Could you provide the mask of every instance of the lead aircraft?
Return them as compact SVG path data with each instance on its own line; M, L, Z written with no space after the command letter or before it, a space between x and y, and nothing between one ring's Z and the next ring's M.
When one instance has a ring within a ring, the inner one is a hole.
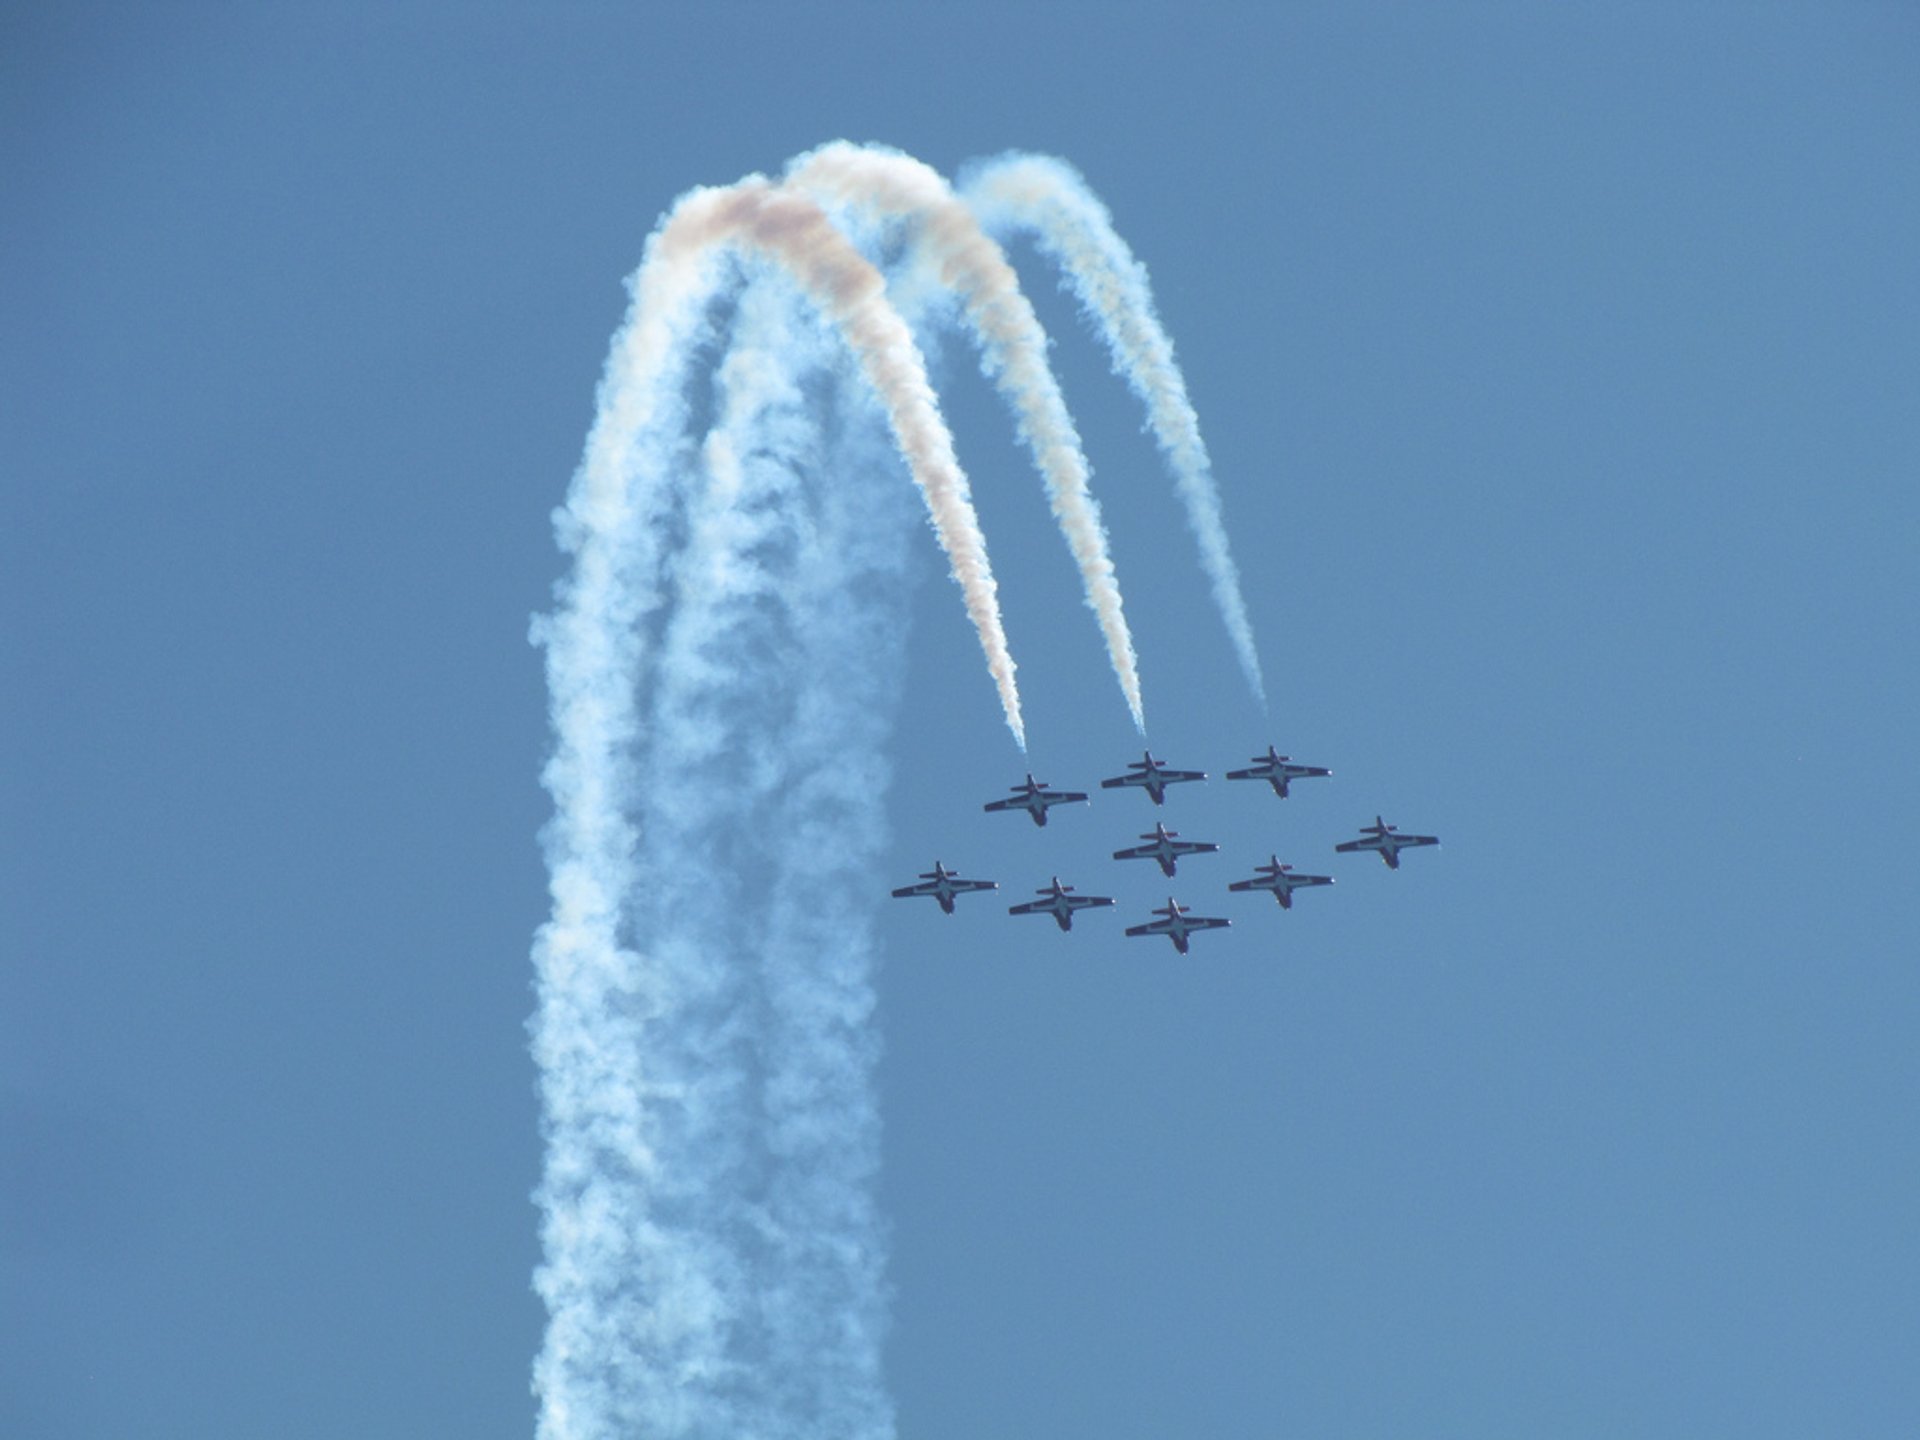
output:
M1162 918L1125 929L1126 937L1135 937L1163 935L1170 939L1178 952L1183 955L1189 953L1189 938L1192 932L1207 929L1229 927L1231 922L1227 919L1192 915L1170 896L1168 906L1154 909L1152 913Z
M1204 771L1168 769L1148 751L1143 751L1143 760L1129 763L1129 774L1101 780L1102 788L1140 787L1145 789L1155 805L1164 804L1166 785L1174 783L1204 781L1208 778Z
M1085 792L1066 792L1047 789L1046 782L1037 782L1029 771L1023 784L1009 787L1014 793L1008 797L986 803L982 808L988 812L1022 809L1027 810L1036 826L1047 825L1047 808L1058 804L1087 801L1088 797Z
M1186 841L1177 839L1178 832L1169 831L1163 823L1157 823L1153 832L1146 832L1140 837L1150 843L1113 852L1114 859L1151 858L1156 860L1165 874L1170 877L1175 876L1178 857L1217 851L1219 847L1215 843Z
M1255 763L1251 767L1227 772L1228 780L1266 780L1271 784L1278 797L1287 799L1289 782L1294 779L1330 776L1331 772L1328 768L1295 763L1288 756L1280 754L1270 745L1265 756L1252 757Z
M1074 887L1063 885L1055 875L1050 886L1041 888L1035 892L1044 898L1009 906L1009 914L1016 915L1047 913L1052 915L1062 932L1071 930L1073 911L1085 908L1111 906L1114 902L1111 897L1074 894Z
M1292 890L1300 888L1334 884L1333 877L1292 873L1292 866L1278 862L1277 855L1270 855L1270 863L1256 866L1256 876L1229 883L1229 890L1239 892L1263 890L1271 892L1280 906L1287 909L1292 907Z
M937 900L943 912L953 915L955 898L958 894L997 889L997 881L960 878L957 872L947 870L938 859L932 872L923 872L921 882L892 890L891 895L896 898L914 898L929 895Z
M1378 814L1374 825L1362 827L1362 838L1338 844L1333 848L1338 852L1376 851L1390 868L1398 869L1400 864L1398 854L1401 849L1440 844L1436 836L1399 834L1396 827L1385 823Z

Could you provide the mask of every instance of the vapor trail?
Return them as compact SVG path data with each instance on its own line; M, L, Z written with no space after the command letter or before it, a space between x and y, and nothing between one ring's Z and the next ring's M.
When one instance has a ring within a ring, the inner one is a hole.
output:
M872 1084L871 914L885 778L884 752L902 645L898 625L908 513L894 467L861 410L830 439L821 435L819 378L840 349L778 272L751 276L714 389L720 421L702 448L709 485L688 507L684 546L673 559L674 610L653 658L645 746L648 827L639 852L632 924L663 984L641 1045L673 1092L656 1085L650 1133L666 1184L625 1196L631 1220L675 1284L696 1280L701 1324L669 1368L652 1351L614 1357L657 1434L683 1414L689 1436L886 1438L893 1424L880 1373L885 1247L872 1197L879 1131Z
M715 255L666 260L657 234L632 284L633 305L611 348L585 453L566 505L555 517L558 539L576 558L553 615L535 620L532 638L545 646L555 751L542 775L556 812L543 834L554 908L533 949L540 1004L529 1029L541 1076L546 1162L539 1190L544 1260L534 1279L550 1318L534 1374L541 1440L597 1440L634 1419L629 1385L606 1357L645 1348L668 1359L701 1349L706 1282L661 1263L637 1263L653 1236L633 1225L623 1197L666 1180L648 1124L658 1082L640 1054L637 1029L610 1017L643 1015L661 1003L660 971L623 940L639 833L629 814L640 731L635 693L645 671L647 623L661 611L670 526L691 473L678 444L688 414L680 381L688 356L709 333L704 306L715 284ZM635 1307L635 1285L662 1299L649 1311Z
M723 490L698 494L701 467L685 445L687 367L709 334L724 251L760 256L787 273L838 329L880 400L948 549L1018 739L1019 709L978 527L911 337L884 301L878 275L832 231L815 205L759 182L691 195L647 245L627 320L613 345L584 459L555 528L575 567L534 636L546 647L556 751L544 774L557 811L544 835L554 907L534 946L539 1005L530 1030L541 1072L547 1161L539 1192L545 1260L535 1278L550 1318L535 1374L541 1440L611 1440L615 1436L887 1436L892 1426L876 1375L880 1293L869 1199L873 1131L862 991L867 961L864 910L847 892L877 842L877 784L862 784L844 843L745 865L758 836L799 832L853 803L832 798L845 772L820 773L826 756L878 752L886 713L866 664L898 670L897 627L867 624L861 582L818 564L774 610L805 612L793 635L751 624L764 557L743 496L724 494L725 444L707 451ZM865 507L818 542L831 553L858 554L887 499L860 492ZM763 789L737 783L743 716L756 716L758 751L783 757ZM770 900L800 917L758 929L753 905L735 903L740 876L766 878ZM822 913L848 919L836 960L823 964L809 928ZM732 427L774 458L794 448L765 416ZM754 1192L732 1181L758 1167L768 1175L758 1209L726 1197ZM822 1313L836 1318L838 1352L802 1336ZM737 962L765 956L758 991L741 990ZM757 795L764 809L742 820L734 807ZM759 416L768 406L748 399L724 403ZM796 795L817 802L805 816L790 813ZM854 476L879 469L863 454Z
M538 1195L545 1258L535 1282L551 1317L534 1376L541 1440L892 1440L894 1417L881 1380L884 1236L872 1192L878 1157L871 926L888 770L883 758L903 656L903 571L912 499L896 484L892 449L905 459L950 560L1016 739L1024 744L1015 680L981 532L918 351L878 272L805 194L757 178L686 196L650 240L602 381L587 449L555 528L575 565L534 636L546 649L556 750L543 775L557 810L544 834L554 907L534 946L539 1005L530 1030L541 1073L547 1160ZM899 203L918 215L933 268L963 299L1049 483L1138 721L1138 682L1077 440L1044 362L1044 340L1000 259L901 156L884 177L841 177L869 210ZM710 432L696 446L693 364L721 339Z
M951 564L1001 698L1007 724L1024 750L1025 742L1014 670L998 608L997 591L965 475L960 467L918 349L905 322L886 299L884 277L843 236L814 201L754 176L724 190L699 193L685 204L661 236L663 251L694 254L721 242L754 247L780 263L834 323L885 406L896 441L924 495L937 534Z
M1124 377L1146 407L1152 431L1173 472L1218 607L1248 683L1264 704L1265 695L1259 662L1207 452L1169 338L1156 315L1146 271L1113 227L1109 212L1072 167L1049 157L1012 153L986 163L967 176L960 191L989 232L1033 231L1041 247L1062 269L1079 302L1112 353L1115 371Z
M1047 337L999 246L935 170L898 151L833 142L797 159L787 173L788 185L849 205L915 221L917 249L943 285L956 293L981 350L981 367L1013 407L1020 436L1041 471L1053 510L1080 571L1087 604L1096 614L1115 672L1137 728L1146 732L1136 658L1098 504L1088 490L1089 467L1075 426L1047 360Z

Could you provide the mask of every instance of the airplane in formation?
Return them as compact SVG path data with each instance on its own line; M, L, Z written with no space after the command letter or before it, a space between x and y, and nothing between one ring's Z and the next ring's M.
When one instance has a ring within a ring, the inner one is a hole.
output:
M1049 914L1062 932L1071 931L1074 914L1080 910L1114 905L1113 897L1079 894L1055 875L1048 886L1035 890L1036 899L1008 906L1009 915ZM1164 804L1167 786L1208 780L1207 772L1172 769L1145 749L1140 760L1128 763L1127 774L1102 779L1102 789L1141 788L1156 806ZM1334 884L1332 876L1299 873L1273 855L1249 877L1228 883L1230 892L1268 892L1283 909L1291 909L1295 890ZM1218 844L1183 840L1163 823L1139 837L1146 843L1112 851L1114 860L1153 858L1166 876L1174 877L1180 857L1219 851ZM1024 810L1037 826L1046 826L1051 806L1089 801L1086 792L1057 790L1030 774L1008 796L983 804L986 812ZM1336 853L1375 851L1389 868L1399 869L1401 850L1439 844L1436 836L1404 834L1377 814L1374 824L1361 827L1361 837L1334 845ZM1153 910L1154 921L1125 929L1127 937L1164 935L1185 955L1192 932L1229 926L1225 918L1195 916L1171 897L1167 906ZM1251 766L1226 772L1228 780L1266 780L1279 798L1287 798L1291 780L1331 776L1328 768L1295 763L1270 744L1264 756L1254 756ZM999 888L996 881L965 879L936 859L934 870L922 874L918 883L892 890L893 897L934 897L946 914L953 914L958 895Z
M1144 788L1155 805L1163 805L1166 785L1176 783L1205 781L1208 777L1204 771L1169 769L1148 751L1143 751L1143 760L1129 763L1128 774L1101 780L1102 788L1113 789L1129 787Z
M1290 909L1292 905L1292 891L1299 888L1334 884L1333 877L1293 873L1292 865L1279 863L1276 855L1270 855L1270 863L1256 866L1256 875L1250 878L1229 883L1229 890L1238 892L1269 891L1282 908Z
M982 808L988 812L1022 809L1027 810L1036 826L1046 826L1048 807L1065 803L1086 802L1089 796L1084 792L1068 792L1048 789L1046 782L1037 782L1029 771L1023 784L1009 787L1014 793L1008 797L986 803Z
M1228 780L1264 780L1269 782L1279 798L1287 799L1289 782L1296 779L1331 776L1331 771L1326 768L1292 762L1289 756L1280 754L1270 745L1265 757L1255 756L1253 766L1227 772Z
M1168 877L1175 876L1178 857L1217 851L1219 845L1209 842L1195 842L1176 839L1178 832L1169 831L1163 823L1157 823L1153 832L1145 832L1140 838L1151 843L1114 851L1113 859L1154 858Z
M1338 853L1373 851L1378 853L1389 868L1399 869L1399 851L1403 849L1440 844L1436 836L1399 834L1397 827L1387 824L1377 814L1375 825L1361 827L1363 836L1356 840L1340 843L1334 847Z
M1043 898L1010 906L1009 913L1013 915L1049 913L1063 932L1071 930L1073 912L1080 909L1113 905L1114 901L1109 897L1076 894L1072 886L1063 885L1055 875L1049 887L1042 887L1035 892Z
M955 897L960 894L998 889L997 881L964 879L957 872L948 870L937 860L932 872L923 872L920 882L892 890L891 895L896 898L911 898L930 896L937 900L943 912L953 915Z
M1231 922L1225 918L1194 916L1170 896L1168 906L1154 909L1152 913L1159 918L1144 924L1127 928L1124 934L1128 937L1163 935L1170 939L1178 952L1183 955L1189 953L1189 937L1194 932L1207 929L1229 927Z

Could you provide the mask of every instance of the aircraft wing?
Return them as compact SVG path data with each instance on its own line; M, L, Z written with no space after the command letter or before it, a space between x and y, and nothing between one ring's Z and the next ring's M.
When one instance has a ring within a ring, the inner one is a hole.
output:
M1438 838L1433 836L1417 835L1401 835L1396 834L1393 839L1403 848L1416 846L1435 845L1439 844Z
M1042 913L1054 913L1057 902L1051 899L1040 899L1009 906L1009 913L1013 915L1024 915Z
M1362 839L1339 843L1334 848L1336 852L1345 853L1383 849L1380 837L1369 837Z
M1126 937L1166 935L1172 934L1174 929L1172 922L1164 918L1127 928L1125 932Z
M967 893L998 889L998 882L986 880L972 880L949 877L947 884L957 893Z
M1275 889L1279 882L1273 877L1256 877L1229 883L1229 891L1245 892L1257 890Z
M891 890L891 895L895 898L910 898L938 894L941 888L939 882L929 880Z
M1024 795L1008 797L984 803L983 810L989 812L1004 811L1014 809L1029 809L1029 799Z
M1160 858L1162 853L1161 842L1156 842L1149 844L1125 848L1111 853L1113 859L1138 858Z
M1189 915L1184 917L1185 928L1190 931L1202 929L1223 928L1230 927L1231 921L1227 919L1218 917L1198 917Z

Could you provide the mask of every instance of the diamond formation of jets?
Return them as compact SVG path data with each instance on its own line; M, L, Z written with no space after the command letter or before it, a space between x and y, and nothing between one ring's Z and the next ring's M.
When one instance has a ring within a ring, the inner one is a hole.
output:
M895 889L891 893L894 898L914 898L928 896L935 898L943 912L953 915L955 898L959 894L998 889L996 881L961 878L956 871L950 871L937 859L933 872L923 872L919 882Z
M1256 873L1253 877L1229 883L1229 890L1237 892L1269 891L1282 908L1290 909L1292 905L1292 891L1296 889L1334 884L1333 877L1294 873L1292 865L1279 862L1276 855L1270 855L1269 863L1256 866Z
M1129 847L1113 852L1113 859L1150 858L1156 860L1165 875L1175 876L1178 857L1218 851L1216 843L1179 840L1177 832L1168 830L1163 823L1157 823L1153 831L1142 834L1140 838L1149 842L1145 845Z
M1410 835L1399 833L1397 827L1385 823L1382 817L1376 815L1375 825L1361 827L1362 838L1337 844L1333 849L1342 853L1373 851L1378 853L1389 868L1399 869L1399 850L1440 844L1437 837L1424 835Z
M1331 776L1331 771L1327 768L1296 763L1288 756L1280 754L1270 745L1265 756L1252 757L1254 762L1250 767L1229 771L1226 777L1230 780L1264 780L1269 782L1279 798L1287 799L1289 782L1296 779Z
M1228 927L1232 923L1224 918L1192 915L1170 895L1167 906L1154 909L1152 913L1159 918L1143 924L1126 928L1126 937L1165 936L1170 939L1177 951L1183 955L1189 953L1189 938L1192 933L1202 930Z
M1076 912L1116 904L1111 896L1081 894L1054 875L1049 885L1035 890L1036 899L1009 905L1009 915L1049 915L1063 933L1071 930ZM1300 873L1271 854L1267 863L1255 865L1253 875L1227 884L1229 892L1268 892L1282 909L1291 909L1295 890L1335 884L1332 876ZM1128 762L1127 773L1101 780L1102 789L1142 788L1156 806L1164 804L1168 785L1207 781L1208 772L1172 769L1146 749L1138 761ZM1167 877L1175 877L1179 858L1219 851L1216 843L1183 840L1163 823L1138 837L1145 843L1111 851L1114 860L1153 859ZM1046 826L1051 806L1090 801L1087 792L1054 789L1029 773L1006 797L983 804L984 812L1024 810L1037 826ZM1399 870L1401 850L1440 844L1437 836L1404 834L1377 814L1374 824L1361 827L1361 837L1334 845L1336 853L1376 852L1390 869ZM1000 888L995 881L964 878L937 860L932 871L924 872L917 883L891 891L896 898L933 897L947 915L954 914L956 896ZM1127 937L1165 935L1185 955L1191 933L1230 925L1230 920L1193 914L1170 896L1166 907L1153 910L1153 921L1124 930ZM1269 744L1265 756L1255 756L1251 766L1226 772L1229 780L1265 780L1283 800L1292 780L1331 776L1329 768L1296 763Z
M1209 777L1203 771L1170 769L1147 751L1143 751L1143 760L1129 763L1128 774L1101 780L1101 787L1107 789L1133 787L1144 788L1155 805L1164 805L1166 785L1175 783L1204 781Z
M1013 915L1050 914L1062 932L1071 930L1073 913L1080 909L1114 905L1112 897L1076 894L1072 886L1063 885L1056 874L1049 887L1042 887L1035 892L1042 898L1009 906L1009 913Z
M1037 826L1045 826L1047 822L1047 810L1054 805L1088 801L1086 792L1055 791L1048 788L1046 782L1037 782L1029 771L1023 784L1009 787L1014 793L1007 797L986 803L983 807L986 812L1006 811L1020 809L1026 810Z

